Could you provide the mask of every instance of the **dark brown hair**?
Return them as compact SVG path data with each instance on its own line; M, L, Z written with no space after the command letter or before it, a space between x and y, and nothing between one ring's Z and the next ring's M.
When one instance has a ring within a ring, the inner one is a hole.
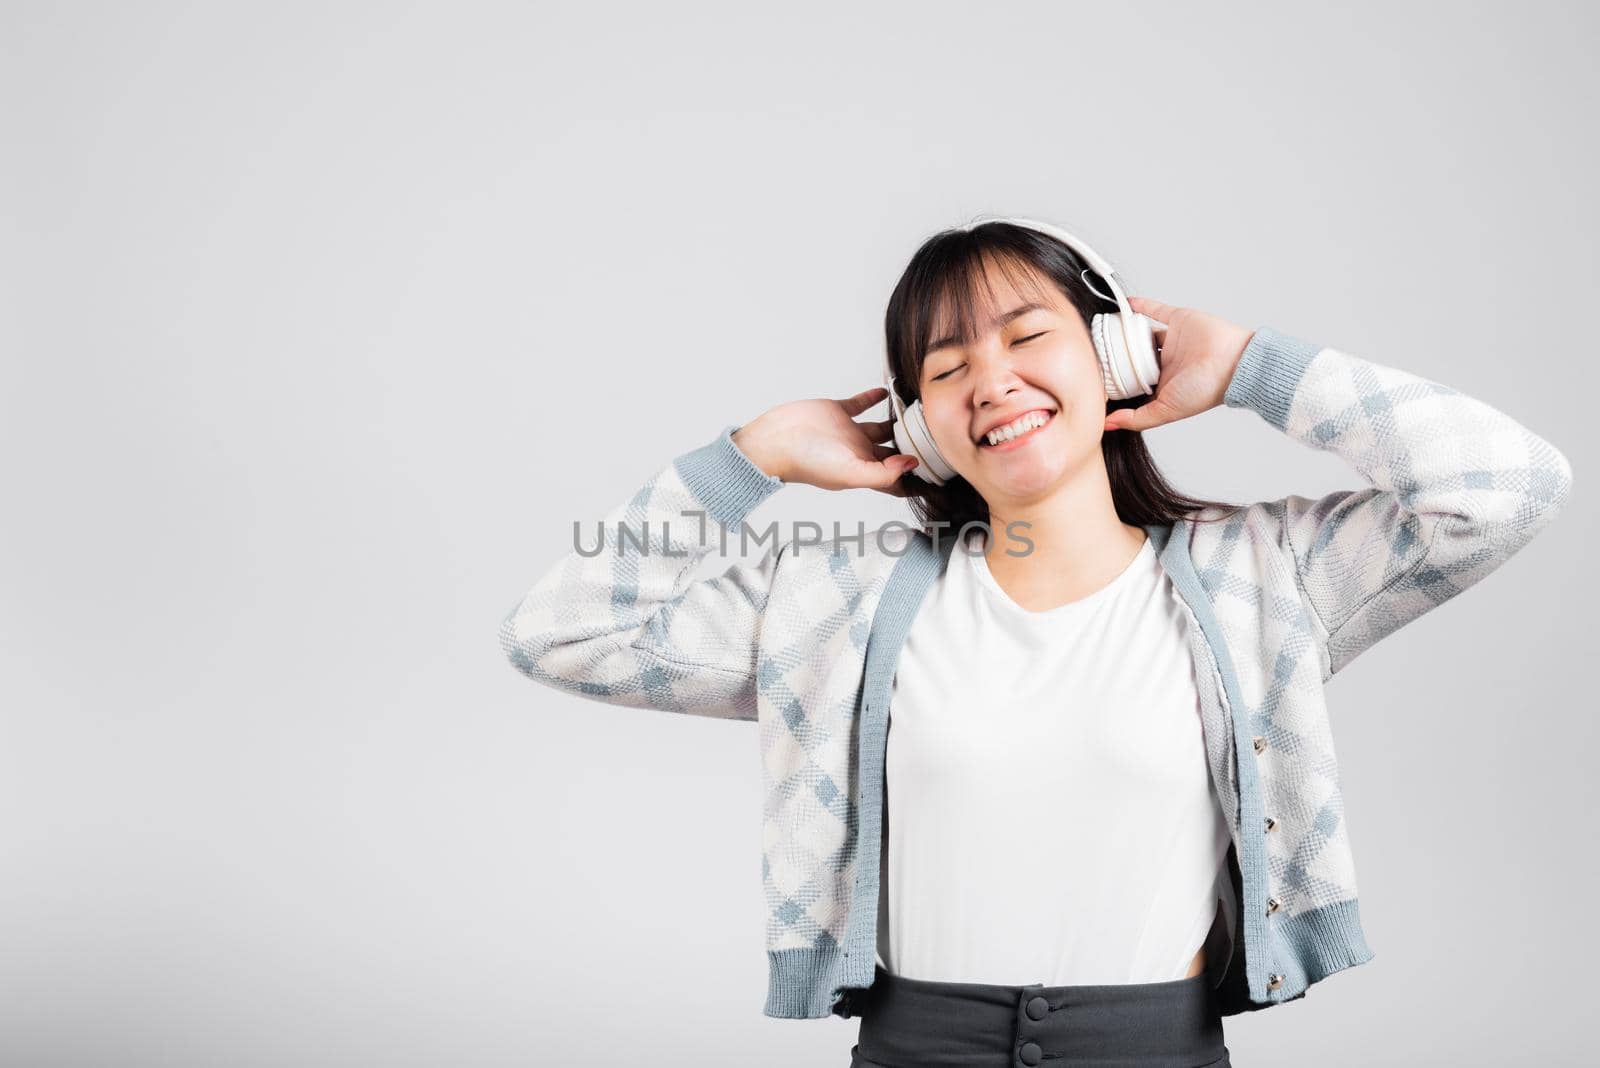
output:
M955 333L962 344L974 343L978 286L988 287L984 261L995 263L1019 291L1037 293L1041 279L1050 279L1082 317L1086 329L1097 312L1118 312L1118 305L1091 290L1080 275L1087 265L1077 253L1051 235L1010 223L992 220L968 229L947 229L928 239L913 256L890 297L885 317L887 359L901 401L908 406L919 398L922 365L942 308L954 311ZM1237 509L1243 505L1191 498L1175 491L1156 467L1139 431L1117 430L1104 433L1101 446L1115 509L1120 520L1129 524L1170 523L1205 508ZM910 474L901 477L910 507L926 531L936 523L948 523L947 531L959 531L967 522L989 523L989 506L970 483L958 474L939 487ZM1107 401L1107 412L1140 405L1148 396ZM1110 293L1110 286L1101 279L1097 288Z

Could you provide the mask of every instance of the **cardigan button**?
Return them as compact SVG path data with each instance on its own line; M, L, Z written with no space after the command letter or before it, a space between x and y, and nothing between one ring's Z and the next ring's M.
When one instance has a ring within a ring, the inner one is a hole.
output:
M1276 897L1269 897L1266 910L1268 914L1275 913L1281 907L1281 903Z
M1258 754L1262 753L1266 747L1266 739L1261 736L1255 736L1252 741L1255 752Z
M1267 990L1276 990L1281 987L1284 979L1284 975L1275 973L1268 976Z
M1265 829L1269 832L1275 829L1277 821L1269 816L1265 818Z
M1042 1048L1036 1043L1030 1041L1022 1045L1019 1051L1019 1056L1023 1064L1030 1066L1038 1065L1042 1058Z

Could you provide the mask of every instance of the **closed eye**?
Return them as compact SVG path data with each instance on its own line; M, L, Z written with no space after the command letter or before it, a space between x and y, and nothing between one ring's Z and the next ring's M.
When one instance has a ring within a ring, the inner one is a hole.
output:
M1045 334L1049 333L1049 331L1043 331L1018 339L1012 343L1017 345L1024 344ZM957 370L960 365L933 377L930 381L937 381L942 379Z

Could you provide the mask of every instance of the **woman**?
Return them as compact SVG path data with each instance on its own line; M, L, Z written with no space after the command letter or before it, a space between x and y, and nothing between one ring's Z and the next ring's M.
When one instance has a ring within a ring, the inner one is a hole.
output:
M1252 331L1205 313L1134 297L1130 309L1156 322L1160 365L1153 396L1109 397L1107 364L1091 333L1122 309L1101 293L1115 282L1066 240L1018 222L992 221L935 234L913 257L891 298L885 328L897 401L917 404L934 453L902 456L890 445L896 420L856 421L887 392L785 403L675 459L608 515L593 538L550 570L502 621L501 643L512 663L533 679L610 703L759 721L763 755L769 1016L861 1018L852 1066L1078 1063L1226 1066L1221 1017L1292 1001L1325 976L1371 959L1362 928L1322 685L1365 648L1486 576L1554 518L1571 490L1563 454L1501 412L1435 382L1265 328ZM1221 406L1248 408L1299 442L1343 455L1371 484L1360 490L1231 506L1176 495L1152 465L1139 432ZM906 495L922 526L782 541L758 563L696 581L690 572L712 547L749 534L749 513L789 482Z

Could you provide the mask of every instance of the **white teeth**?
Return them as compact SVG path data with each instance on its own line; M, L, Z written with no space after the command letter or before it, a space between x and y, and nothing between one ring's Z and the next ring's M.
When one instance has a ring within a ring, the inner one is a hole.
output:
M986 441L992 445L999 444L1012 439L1047 422L1049 418L1048 412L1035 411L1026 414L1010 423L989 432L986 436Z

